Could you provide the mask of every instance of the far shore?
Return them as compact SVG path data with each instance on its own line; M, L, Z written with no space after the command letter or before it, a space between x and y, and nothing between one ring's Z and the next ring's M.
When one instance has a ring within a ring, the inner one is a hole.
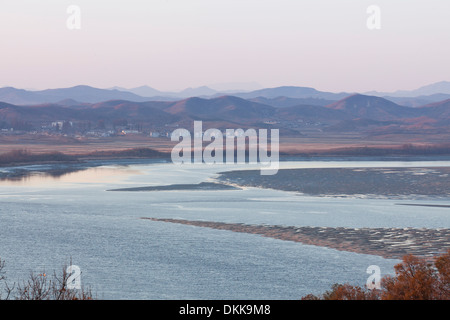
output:
M4 153L0 153L0 179L15 179L24 177L35 172L49 173L51 175L53 170L58 175L64 174L64 170L71 172L101 165L106 162L108 163L121 162L125 160L148 161L158 160L171 162L171 156L170 151L142 147L140 148L92 151L87 153L75 153L49 152L34 153L24 149L17 149ZM395 152L392 154L382 152L379 154L374 154L374 149L367 152L361 152L360 148L351 148L338 151L334 149L308 152L304 153L286 153L280 152L279 161L416 161L439 160L450 161L450 155L438 154L404 154ZM55 168L44 169L40 168L28 168L24 169L21 167L38 166L54 166ZM221 182L228 182L226 176ZM249 186L246 181L242 186ZM235 173L230 173L231 177Z
M101 148L93 150L85 149L84 152L62 151L57 151L54 149L36 151L32 149L23 148L18 145L7 149L4 153L0 147L0 167L9 167L36 164L73 163L91 160L139 159L171 159L171 150L166 148L133 147L129 148ZM297 151L284 151L280 150L279 155L280 161L302 159L321 159L325 158L334 159L346 159L363 160L367 159L388 160L398 159L407 161L412 160L423 160L437 157L450 160L450 150L444 149L440 147L426 149L421 147L407 149L406 147L398 148L390 148L364 147L352 146L354 147L319 149L307 149L303 152Z

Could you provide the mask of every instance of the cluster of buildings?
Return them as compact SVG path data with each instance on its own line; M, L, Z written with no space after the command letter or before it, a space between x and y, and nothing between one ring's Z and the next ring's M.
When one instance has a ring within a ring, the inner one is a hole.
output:
M85 121L76 122L64 120L58 120L42 124L36 128L37 126L30 130L19 129L7 126L0 129L0 135L18 135L27 134L63 136L84 137L108 137L130 135L139 135L157 138L170 138L172 130L168 130L167 128L143 128L142 125L137 125L133 124L113 126L108 127L103 125L92 125L92 123Z

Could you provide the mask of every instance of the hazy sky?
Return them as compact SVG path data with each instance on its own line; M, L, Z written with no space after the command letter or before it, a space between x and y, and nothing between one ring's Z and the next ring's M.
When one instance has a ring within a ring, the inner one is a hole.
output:
M413 89L429 83L450 79L450 0L189 0L39 0L0 0L0 87L7 86L39 89L65 87L82 84L105 88L114 86L131 87L146 85L162 90L176 90L210 84L236 82L257 82L266 88L284 85L309 86L320 90L339 91L393 91L399 89ZM381 10L380 30L369 30L366 23L370 15L365 11L369 5L377 5ZM80 9L80 29L70 30L66 23L70 16L67 12L68 5L77 5Z

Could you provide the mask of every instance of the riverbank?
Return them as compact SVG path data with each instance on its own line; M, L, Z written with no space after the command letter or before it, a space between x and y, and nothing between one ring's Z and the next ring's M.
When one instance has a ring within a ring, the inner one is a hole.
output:
M237 223L229 223L206 221L197 221L177 219L148 218L144 217L140 219L159 222L174 223L244 233L255 234L276 239L298 242L305 244L326 247L338 250L366 254L377 255L389 259L400 259L407 254L411 254L429 259L450 249L450 229L400 228L359 228L303 227L268 225L253 225Z
M204 182L196 184L179 184L167 185L155 186L139 187L129 188L111 189L105 191L115 191L136 192L159 191L192 191L196 190L201 191L227 190L239 190L240 188L234 186L223 184L211 182Z

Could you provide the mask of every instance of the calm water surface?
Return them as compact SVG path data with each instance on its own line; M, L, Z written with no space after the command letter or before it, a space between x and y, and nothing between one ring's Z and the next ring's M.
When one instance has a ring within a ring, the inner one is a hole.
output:
M145 220L140 217L172 218L262 224L310 226L450 228L449 208L399 206L398 203L411 203L411 200L317 197L306 196L291 192L248 188L243 190L207 191L111 192L107 189L156 185L195 183L212 180L218 173L236 167L178 166L168 163L108 165L71 173L55 178L37 174L19 181L0 181L0 257L5 260L10 281L26 278L30 271L54 271L70 260L81 268L83 285L89 285L100 299L297 299L308 293L322 293L336 282L363 285L368 277L366 270L369 265L380 265L383 274L393 273L394 260L267 238L261 236ZM319 167L379 167L450 166L449 161L417 162L331 162L310 161L281 163L282 168ZM420 199L413 203L450 204L450 199Z

